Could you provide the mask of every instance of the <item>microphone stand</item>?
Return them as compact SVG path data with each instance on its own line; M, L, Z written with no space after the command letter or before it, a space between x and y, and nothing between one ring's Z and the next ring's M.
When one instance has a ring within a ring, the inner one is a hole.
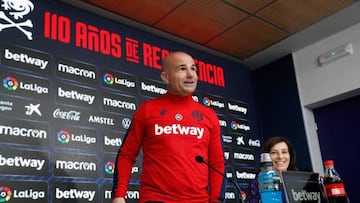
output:
M222 176L227 180L233 184L236 188L239 194L240 203L244 203L244 201L242 195L241 189L237 183L231 178L226 177L224 174L208 163L204 160L202 156L198 155L195 158L195 159L198 163L202 163L206 164L209 168L213 170Z

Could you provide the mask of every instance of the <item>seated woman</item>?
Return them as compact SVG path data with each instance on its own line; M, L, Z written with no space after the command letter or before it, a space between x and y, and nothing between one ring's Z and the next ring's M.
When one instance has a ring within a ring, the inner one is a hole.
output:
M291 142L287 139L283 137L279 136L273 136L266 141L263 146L263 152L268 152L273 162L274 168L277 172L284 171L294 171L298 170L295 164L296 160L296 156L295 151ZM245 203L257 203L261 202L260 199L260 195L257 180L257 176L252 182L249 187L246 193L246 198Z

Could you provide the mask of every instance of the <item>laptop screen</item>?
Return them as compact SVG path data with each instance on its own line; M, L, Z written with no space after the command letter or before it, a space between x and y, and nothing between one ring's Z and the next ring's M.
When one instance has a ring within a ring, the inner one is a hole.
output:
M283 181L285 195L288 203L327 203L326 196L323 188L319 183L319 175L318 173L298 171L281 171L281 177Z

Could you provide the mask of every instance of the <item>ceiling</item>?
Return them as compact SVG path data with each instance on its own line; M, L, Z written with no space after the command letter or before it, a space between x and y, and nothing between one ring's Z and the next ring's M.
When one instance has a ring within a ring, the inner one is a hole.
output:
M254 69L314 42L344 29L360 21L360 7L357 1L347 0L63 0L64 2L100 15L120 21L165 37L183 41L186 44L212 52L220 56L243 63L250 69Z

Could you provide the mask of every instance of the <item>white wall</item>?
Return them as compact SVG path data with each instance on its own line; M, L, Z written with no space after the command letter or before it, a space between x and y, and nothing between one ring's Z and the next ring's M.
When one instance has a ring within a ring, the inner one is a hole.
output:
M295 71L299 92L300 100L309 147L313 170L322 174L323 170L322 159L312 109L318 107L360 94L360 23L347 29L293 53ZM353 54L345 56L322 66L318 66L317 59L318 56L347 43L352 43Z

